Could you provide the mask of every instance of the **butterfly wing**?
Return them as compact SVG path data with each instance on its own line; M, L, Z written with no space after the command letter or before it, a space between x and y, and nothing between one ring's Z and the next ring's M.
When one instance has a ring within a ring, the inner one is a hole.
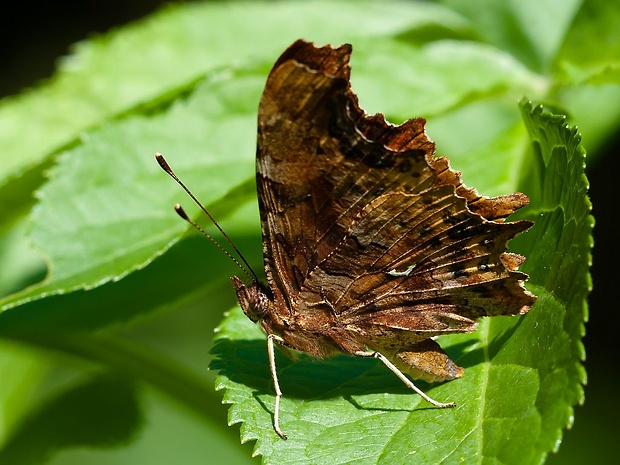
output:
M280 57L269 76L259 111L257 173L266 273L276 302L283 312L297 313L322 322L317 312L329 313L332 319L331 337L343 350L353 353L366 346L400 357L405 365L433 363L443 356L446 368L438 374L427 375L425 379L449 379L460 375L459 370L430 338L438 334L473 330L478 316L525 313L536 298L522 287L526 275L516 271L523 258L506 252L507 241L532 225L528 221L504 222L505 217L528 202L527 196L519 193L493 198L482 197L462 184L459 173L451 170L445 157L434 158L434 144L425 136L423 119L417 117L397 126L386 123L382 115L368 116L360 108L349 84L350 46L316 48L311 44L299 40Z
M299 294L310 272L337 248L347 234L352 222L369 202L382 193L406 184L405 175L421 172L420 166L426 165L425 157L431 154L434 147L424 133L424 119L410 120L406 126L394 127L393 133L400 132L400 136L391 136L395 145L415 142L417 149L399 166L383 166L388 159L384 154L385 148L380 134L370 134L375 139L369 153L363 153L354 146L365 136L352 132L350 121L363 116L349 87L349 66L350 46L316 48L313 44L297 40L277 61L268 78L259 108L257 162L257 181L263 236L265 267L270 287L286 301L289 308L296 308ZM368 130L375 128L385 131L381 124L375 124L369 119ZM431 184L433 179L416 179L416 185ZM398 178L390 174L395 170L402 173ZM374 118L383 123L383 117L379 115Z
M318 49L300 40L286 50L275 64L268 78L259 108L257 154L257 185L263 237L263 252L268 282L276 300L284 300L287 308L295 308L298 294L309 271L312 267L313 256L320 255L330 247L318 248L324 233L331 227L339 227L337 243L345 231L335 222L339 214L326 202L334 189L327 184L325 175L338 169L338 153L325 153L322 146L326 134L325 129L329 123L329 113L325 111L325 105L337 94L342 94L347 85L348 71L347 64L350 46L333 49L329 47Z

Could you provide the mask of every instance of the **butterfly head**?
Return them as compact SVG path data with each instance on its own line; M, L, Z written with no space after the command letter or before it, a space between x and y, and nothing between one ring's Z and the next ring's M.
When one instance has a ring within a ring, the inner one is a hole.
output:
M265 290L259 283L255 281L246 286L238 277L234 276L230 278L235 290L240 306L246 315L251 321L256 322L265 318L270 313L269 310L271 303L270 299Z

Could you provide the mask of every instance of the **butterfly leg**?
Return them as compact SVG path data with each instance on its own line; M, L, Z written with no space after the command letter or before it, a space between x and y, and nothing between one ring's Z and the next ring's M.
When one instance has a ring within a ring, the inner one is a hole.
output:
M371 352L358 351L354 355L361 357L372 357L377 358L383 362L405 385L417 393L425 400L434 406L440 408L448 408L456 406L455 402L441 403L431 398L417 387L413 383L410 379L405 376L394 364L383 355L377 351Z
M268 334L268 355L271 373L276 394L274 413L274 421L273 425L275 431L282 439L286 440L287 436L282 431L279 426L279 418L280 400L282 396L278 380L276 369L275 358L274 340L279 337L273 334Z

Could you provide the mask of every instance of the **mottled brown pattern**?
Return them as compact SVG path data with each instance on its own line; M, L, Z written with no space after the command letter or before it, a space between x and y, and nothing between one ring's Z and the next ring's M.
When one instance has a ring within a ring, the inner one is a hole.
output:
M362 356L367 350L379 352L412 378L438 382L461 376L462 372L430 337L449 333L474 331L478 316L526 314L536 297L522 287L527 276L515 270L524 258L506 252L506 242L532 225L528 221L504 222L506 217L529 201L521 192L494 198L481 197L475 190L463 186L459 173L451 170L446 157L434 157L435 145L424 133L425 120L417 117L397 126L387 123L382 115L366 116L349 86L351 45L317 48L312 44L298 40L283 53L270 72L259 108L258 129L257 176L267 287L255 282L247 286L233 277L241 307L252 320L259 321L272 340L320 358L339 352Z

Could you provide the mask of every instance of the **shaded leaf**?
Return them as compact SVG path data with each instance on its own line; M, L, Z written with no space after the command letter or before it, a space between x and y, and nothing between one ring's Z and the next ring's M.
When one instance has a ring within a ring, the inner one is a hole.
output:
M40 464L56 450L71 446L109 447L122 445L130 440L140 425L142 420L133 385L125 379L105 374L94 377L73 387L41 404L38 410L34 410L13 433L0 450L0 462L18 465Z
M540 72L545 72L556 55L582 3L588 3L581 0L562 1L558 0L553 0L542 3L531 0L516 2L503 2L492 0L486 0L474 3L455 0L439 0L439 2L459 12L473 23L481 38L509 52L531 69Z
M555 61L556 71L560 73L560 78L567 79L574 83L581 83L588 82L594 84L613 83L620 84L620 32L616 26L620 20L620 5L616 2L607 2L603 0L590 0L582 3L579 13L575 18L573 26L568 33ZM591 52L596 49L596 53Z

